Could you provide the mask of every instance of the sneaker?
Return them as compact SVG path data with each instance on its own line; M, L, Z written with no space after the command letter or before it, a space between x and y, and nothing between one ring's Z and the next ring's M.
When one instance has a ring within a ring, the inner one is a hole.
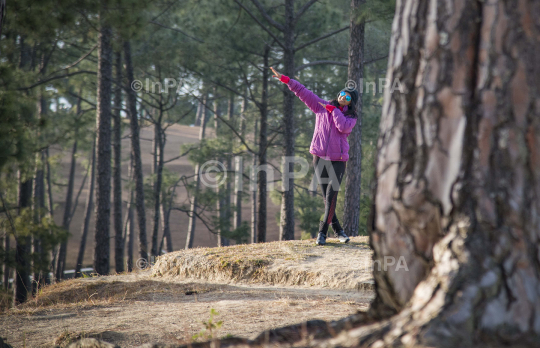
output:
M343 230L339 230L339 231L335 233L338 238L340 242L345 243L349 242L350 240L350 239L345 233Z
M319 245L325 245L326 243L326 234L319 232L318 237L316 241L316 244Z
M332 223L331 226L334 232L335 237L339 239L340 242L345 243L349 242L351 240L350 239L344 232L344 231L340 225L339 222L335 222L337 223Z
M329 225L324 221L320 221L319 226L319 233L316 242L317 245L325 245L326 243L327 232L328 230Z

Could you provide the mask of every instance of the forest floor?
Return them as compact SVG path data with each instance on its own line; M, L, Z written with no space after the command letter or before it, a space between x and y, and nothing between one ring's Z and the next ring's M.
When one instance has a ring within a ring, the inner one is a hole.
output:
M232 336L253 338L263 331L314 319L332 321L367 309L373 296L370 264L371 254L366 237L354 237L349 244L341 244L331 237L325 247L315 246L314 240L300 240L218 248L198 248L173 252L159 257L150 268L114 275L72 279L44 287L38 296L24 304L0 313L0 336L14 347L65 347L72 341L82 337L97 338L124 347L135 347L148 343L182 344L194 342L192 336L204 331L204 323L211 319L211 308L216 311L212 322L222 321L222 326L213 332L214 337Z

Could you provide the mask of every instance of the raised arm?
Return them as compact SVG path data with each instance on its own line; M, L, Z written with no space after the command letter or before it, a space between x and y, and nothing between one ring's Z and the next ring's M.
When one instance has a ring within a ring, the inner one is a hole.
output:
M304 102L309 109L316 113L322 112L323 108L320 104L321 103L325 105L329 102L321 98L320 98L307 88L299 82L277 72L271 67L274 73L274 77L278 78L284 83L286 83L290 90L303 102Z

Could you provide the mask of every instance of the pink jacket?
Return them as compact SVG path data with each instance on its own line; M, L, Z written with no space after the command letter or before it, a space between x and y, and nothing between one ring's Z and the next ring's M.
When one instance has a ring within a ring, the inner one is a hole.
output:
M346 161L350 158L348 153L349 147L347 139L358 119L344 116L343 113L347 110L348 106L343 106L343 112L339 108L335 108L330 112L318 102L328 105L328 109L333 109L329 102L320 98L296 80L283 75L281 79L300 100L305 103L308 108L316 114L316 120L314 132L309 152L327 160L336 161Z

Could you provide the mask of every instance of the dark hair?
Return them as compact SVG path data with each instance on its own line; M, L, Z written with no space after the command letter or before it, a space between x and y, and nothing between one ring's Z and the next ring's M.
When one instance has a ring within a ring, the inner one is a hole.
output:
M345 116L353 118L357 118L358 116L356 112L356 104L354 100L351 100L350 104L348 105L348 109L344 113ZM337 99L332 99L329 104L334 106L339 107L340 105Z

